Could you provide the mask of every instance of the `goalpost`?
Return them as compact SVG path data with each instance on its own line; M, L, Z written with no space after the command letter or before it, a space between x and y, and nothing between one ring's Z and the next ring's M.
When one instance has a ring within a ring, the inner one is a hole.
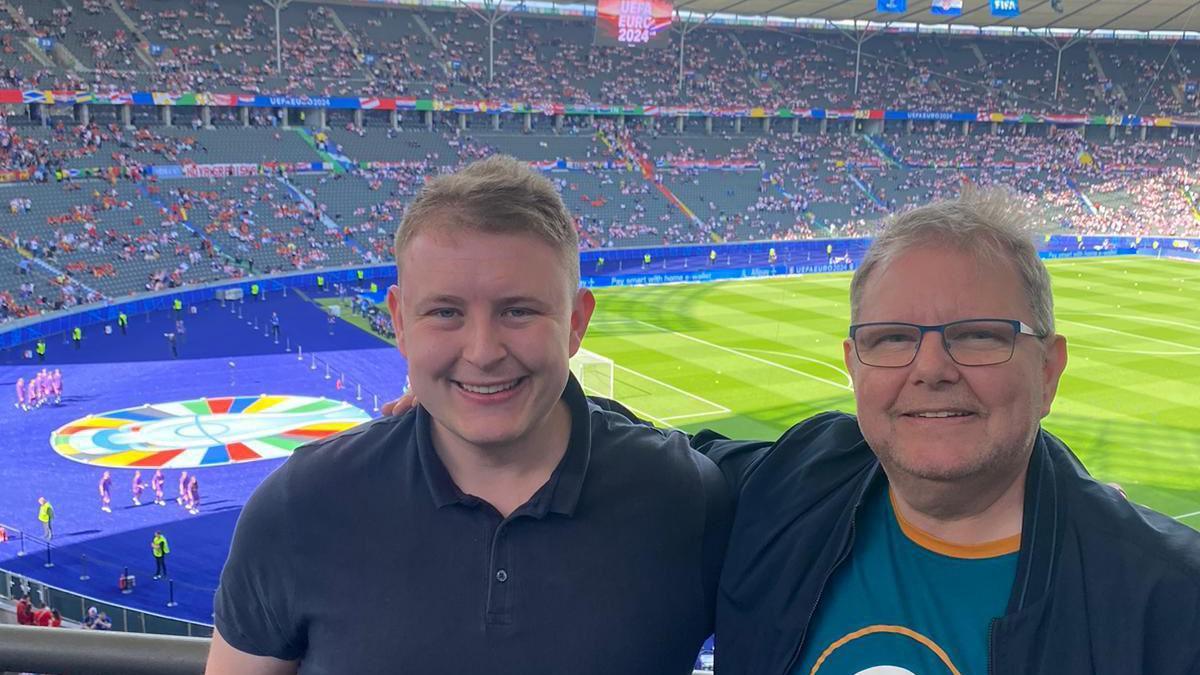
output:
M583 388L586 394L613 399L614 383L614 364L613 360L582 349L570 360L570 369Z

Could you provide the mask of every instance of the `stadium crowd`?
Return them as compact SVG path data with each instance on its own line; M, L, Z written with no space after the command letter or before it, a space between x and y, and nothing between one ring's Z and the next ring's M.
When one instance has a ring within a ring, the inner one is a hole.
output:
M460 129L454 114L438 114L433 131L410 125L385 130L331 111L331 130L305 140L285 128L279 111L254 109L249 130L223 130L241 122L234 108L214 109L216 131L206 130L195 110L180 109L175 129L163 127L157 110L135 107L133 128L124 126L113 107L97 106L90 124L59 117L40 127L14 113L0 124L0 169L20 175L3 196L14 224L0 234L0 254L16 275L0 287L0 322L119 296L253 274L388 261L394 225L427 178L499 152L572 166L551 176L574 213L584 248L638 245L871 235L885 216L957 192L964 183L1007 185L1021 196L1047 232L1196 235L1200 232L1195 165L1197 134L1142 136L1128 126L1108 140L1070 127L1001 125L974 124L969 135L947 123L890 124L885 134L847 133L841 122L823 134L807 121L800 133L753 128L734 132L727 118L708 136L690 119L681 134L670 119L599 120L593 125L573 116L562 129L551 129L539 115L534 131L491 131L479 119ZM1163 110L1195 109L1197 88L1184 85L1199 62L1190 48L1180 50L1161 87L1140 88L1161 54L1100 43L1081 45L1066 60L1058 101L1048 80L1053 51L987 40L942 44L912 35L879 34L864 43L864 67L855 95L852 44L838 35L705 26L690 32L681 93L673 86L680 74L675 50L629 50L593 45L588 22L512 15L498 23L495 79L488 76L486 25L475 13L308 5L283 11L282 72L276 72L269 8L210 0L122 1L136 31L104 1L54 6L15 0L12 12L0 12L0 86L265 91L518 98L593 103L689 104L717 108L751 102L793 107L874 105L915 109L1004 107L1119 111L1141 97ZM161 180L149 166L233 163L260 164L259 174ZM345 162L315 175L293 175L276 163L300 159ZM21 34L52 38L56 45L43 55L29 50ZM76 58L84 69L61 67Z
M81 12L28 0L13 0L14 17L0 17L7 25L0 85L60 89L117 90L283 92L330 95L404 95L611 104L860 108L999 110L1117 114L1178 114L1198 111L1194 74L1200 66L1200 49L1182 44L1172 59L1143 56L1121 44L1089 43L1066 49L1058 92L1054 89L1056 51L1046 44L979 39L977 45L909 34L876 33L867 37L856 85L854 41L832 31L787 31L748 27L701 27L688 33L682 79L675 49L632 50L594 45L591 20L510 15L497 23L494 73L489 77L486 22L471 11L406 10L318 5L293 6L282 12L281 71L276 67L273 18L265 5L201 0L123 1L127 23L105 2L86 0ZM54 38L56 46L38 59L17 41L24 36Z
M575 170L552 175L576 216L584 247L870 235L883 216L956 192L963 183L1008 185L1038 210L1042 226L1051 232L1196 235L1200 229L1189 195L1200 183L1188 160L1196 154L1196 138L1086 140L1078 130L1064 129L1044 134L955 134L937 124L913 134L724 133L711 137L672 133L652 127L621 126L611 122L534 135L541 149L553 153L561 139L588 139L584 154L559 158L576 162ZM0 154L7 168L30 170L29 191L13 185L7 203L11 215L40 218L43 227L10 229L0 246L19 254L14 262L24 280L0 293L0 317L6 320L105 299L93 286L121 276L131 260L151 264L126 292L167 289L201 281L330 265L383 262L390 258L391 233L405 206L427 178L497 152L506 137L449 125L427 132L370 130L399 149L397 161L358 165L347 172L293 177L272 174L173 181L147 175L147 164L203 162L220 131L177 132L148 126L126 131L116 124L71 125L61 122L50 128L0 127ZM328 132L329 151L344 154L344 143L370 141L365 129L351 125ZM287 139L277 130L263 133L269 152ZM92 163L102 170L74 178L67 168ZM69 204L46 211L44 207L74 193ZM444 150L429 150L420 139L437 141Z

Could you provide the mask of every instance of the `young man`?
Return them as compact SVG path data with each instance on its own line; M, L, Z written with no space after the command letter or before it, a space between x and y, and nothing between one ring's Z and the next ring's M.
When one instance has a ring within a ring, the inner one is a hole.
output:
M242 513L218 592L209 673L381 672L399 669L412 673L625 673L655 675L688 673L711 626L717 576L731 512L726 485L714 465L688 448L686 437L637 425L589 404L569 371L569 357L579 349L595 303L589 292L578 288L578 239L571 216L550 182L514 160L494 157L429 183L408 209L395 238L399 281L387 294L393 324L420 406L405 416L385 418L300 449L260 486ZM346 496L334 502L323 497L333 484ZM323 533L318 547L308 535Z

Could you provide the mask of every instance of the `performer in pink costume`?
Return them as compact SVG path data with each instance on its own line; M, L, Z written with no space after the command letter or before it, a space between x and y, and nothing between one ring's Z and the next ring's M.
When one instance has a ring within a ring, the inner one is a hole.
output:
M100 480L98 488L101 501L101 510L107 513L111 513L111 487L112 481L110 471L104 471Z
M133 502L136 505L141 505L140 497L146 486L147 485L141 481L141 471L137 470L134 475L132 484Z

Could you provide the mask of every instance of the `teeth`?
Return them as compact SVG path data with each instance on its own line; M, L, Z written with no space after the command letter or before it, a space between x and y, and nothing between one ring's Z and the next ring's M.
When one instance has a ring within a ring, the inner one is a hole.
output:
M971 413L959 412L939 411L941 412L926 412L916 413L915 416L923 418L943 418L967 416Z
M465 383L458 383L462 388L472 393L483 394L493 394L508 390L516 386L520 379L505 384L489 386L479 386L469 385Z

